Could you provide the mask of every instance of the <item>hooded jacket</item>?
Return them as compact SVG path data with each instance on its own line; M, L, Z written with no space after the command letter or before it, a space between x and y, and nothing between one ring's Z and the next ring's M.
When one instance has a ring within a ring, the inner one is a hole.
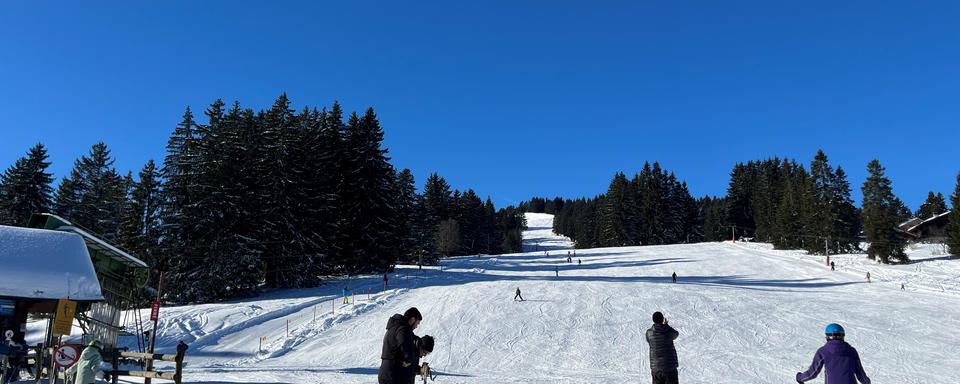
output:
M407 370L403 365L404 362L413 363L419 360L414 347L414 336L408 322L408 318L400 314L395 314L388 320L384 337L381 358L382 359L378 376L379 382L383 384L392 383L406 383L405 379L408 375Z
M864 384L872 383L864 371L857 351L845 341L839 340L829 340L825 345L817 350L812 363L808 370L797 374L796 381L805 382L816 378L824 366L826 367L826 384L854 384L858 381Z
M668 325L662 324L654 324L646 332L645 336L650 348L650 367L653 372L676 370L678 367L678 359L676 350L673 341L679 336L679 332Z
M77 363L66 370L67 374L72 374L76 373L76 377L73 383L82 384L90 384L95 382L95 377L97 372L102 370L100 366L102 362L102 357L99 348L91 347L87 347L82 352Z

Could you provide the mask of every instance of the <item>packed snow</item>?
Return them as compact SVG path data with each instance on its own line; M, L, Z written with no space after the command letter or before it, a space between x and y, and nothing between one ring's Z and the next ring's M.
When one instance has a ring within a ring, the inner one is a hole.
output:
M437 341L435 351L424 359L436 370L438 383L631 383L650 381L648 348L643 337L654 311L662 311L681 336L677 340L681 383L790 383L796 372L807 368L817 348L824 343L823 328L833 321L847 328L847 340L860 352L867 373L875 383L960 383L960 261L948 259L939 245L918 245L907 250L916 262L900 266L877 265L860 255L833 255L838 271L830 271L823 257L776 250L765 244L731 242L576 250L576 256L568 239L552 234L552 215L527 213L529 230L524 233L525 253L449 258L439 267L400 266L384 291L381 275L331 281L322 288L274 292L255 299L234 302L162 308L157 352L172 352L178 340L190 344L184 376L190 383L375 383L387 317L416 305L425 317L416 333L433 335ZM353 292L347 305L339 294L344 286ZM512 301L518 286L526 302ZM866 283L865 272L871 272L873 283ZM672 272L678 273L678 283L671 283ZM573 263L565 262L570 251Z

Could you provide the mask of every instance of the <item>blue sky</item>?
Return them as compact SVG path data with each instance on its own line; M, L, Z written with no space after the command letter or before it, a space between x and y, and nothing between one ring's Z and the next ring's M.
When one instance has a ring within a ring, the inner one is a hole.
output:
M657 161L686 181L694 195L724 195L734 163L780 155L808 163L819 147L825 150L833 165L846 168L858 202L867 162L879 157L902 200L915 209L930 190L952 194L960 161L952 151L960 140L960 27L960 2L608 1L399 2L395 1L271 2L96 2L4 1L0 7L0 167L6 168L38 141L48 146L56 176L67 174L75 159L100 140L110 145L120 170L137 172L148 159L162 160L167 138L187 105L199 112L217 98L261 109L285 91L299 107L328 105L338 99L348 111L375 107L386 131L385 143L396 167L412 169L420 185L430 172L438 172L457 188L473 188L502 207L537 195L573 197L603 193L615 171L633 174L647 161Z

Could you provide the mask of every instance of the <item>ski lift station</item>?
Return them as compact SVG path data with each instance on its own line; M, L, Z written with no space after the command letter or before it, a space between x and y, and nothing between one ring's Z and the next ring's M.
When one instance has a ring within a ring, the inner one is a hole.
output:
M0 335L12 333L12 342L24 344L28 316L49 319L43 345L54 345L56 335L70 336L70 330L76 323L83 330L84 342L94 338L101 340L106 348L115 348L122 329L121 313L134 305L139 291L147 282L148 273L147 264L126 252L62 218L49 214L33 214L27 228L0 226Z

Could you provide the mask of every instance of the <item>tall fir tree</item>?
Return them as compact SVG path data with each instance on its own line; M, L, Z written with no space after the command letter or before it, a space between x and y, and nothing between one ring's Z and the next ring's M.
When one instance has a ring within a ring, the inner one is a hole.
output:
M835 249L834 253L849 253L854 251L859 248L862 225L862 219L860 211L854 204L851 195L851 187L846 177L846 174L842 167L837 167L834 177L832 193L833 193L833 204L834 216L836 220L831 236L834 241Z
M829 244L831 240L835 240L834 235L839 213L837 207L839 202L835 200L838 196L834 193L835 189L836 175L833 169L829 164L827 155L819 149L810 167L810 175L812 194L811 206L809 212L807 226L809 233L816 242L812 242L805 248L809 251L816 253L828 252L821 243Z
M889 263L893 259L905 261L905 240L895 230L898 223L897 212L898 206L903 204L893 195L891 182L885 175L885 170L876 158L867 165L869 175L862 188L863 196L863 222L865 238L870 244L867 251L870 258L876 259L883 263Z
M118 234L119 226L127 196L126 184L123 177L119 175L113 167L114 161L106 144L99 142L92 147L90 153L77 160L70 176L62 181L58 189L54 205L57 213L73 223L92 231L108 241L115 241Z
M46 148L38 143L28 151L27 155L19 159L0 176L0 224L19 226L26 226L32 214L48 212L51 208L53 191L52 185L53 177L47 170L50 165Z
M960 256L960 173L958 173L956 181L956 186L951 198L951 203L952 209L949 216L947 229L948 235L948 247L951 254L956 256Z
M948 211L945 199L941 192L934 194L934 192L930 191L924 203L920 206L915 214L916 217L924 220Z
M423 192L425 206L424 207L429 215L438 223L451 217L450 208L452 204L452 194L449 185L444 178L434 172L427 178Z
M398 253L401 261L409 261L420 262L420 256L417 252L416 221L417 219L417 195L414 176L410 170L405 168L397 174L397 179L396 183L398 192L395 203L399 220L397 229L398 239Z
M382 148L383 133L375 112L370 107L362 118L354 113L349 120L345 144L346 156L340 192L342 215L342 220L340 231L341 252L352 273L385 271L397 261L397 225L399 220L394 203L396 195L395 172L387 156L388 149Z
M635 231L635 213L637 209L635 199L635 194L631 189L631 185L623 173L617 173L611 182L605 197L604 205L602 207L598 222L599 227L600 245L604 247L611 247L631 245Z
M160 214L161 193L160 188L160 174L153 160L149 160L139 173L139 180L131 187L130 201L121 224L119 242L122 247L135 255L153 268L159 264Z

